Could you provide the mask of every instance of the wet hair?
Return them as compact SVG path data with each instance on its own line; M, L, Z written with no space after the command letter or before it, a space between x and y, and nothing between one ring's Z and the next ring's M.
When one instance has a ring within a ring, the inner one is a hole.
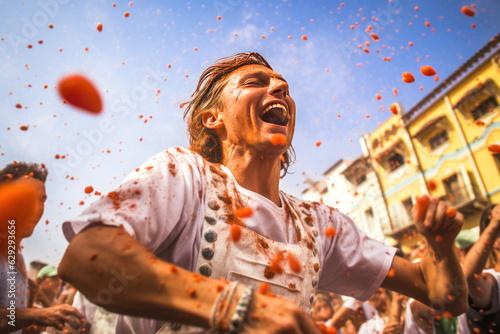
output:
M30 262L30 266L37 270L39 270L48 264L40 261L35 260L35 261Z
M30 176L41 181L45 183L48 173L47 169L45 168L44 164L31 163L23 162L16 162L6 165L0 172L0 183L17 180L25 176Z
M190 149L198 153L211 162L222 163L223 157L223 151L222 144L216 133L213 129L206 128L203 123L203 115L215 108L223 108L221 98L221 94L228 81L230 74L239 68L248 65L260 65L272 69L268 62L259 54L255 52L243 52L219 59L212 65L207 68L201 75L196 88L190 100L180 104L183 109L185 105L184 115L184 119L187 123ZM284 153L281 162L282 178L286 175L289 167L293 162L295 158L295 153L293 147L292 146Z
M480 229L480 235L482 234L489 224L492 218L492 212L493 208L498 204L493 204L488 207L488 208L484 210L482 216L481 216L479 225ZM496 263L498 259L496 257L495 253L491 251L491 256L490 261Z

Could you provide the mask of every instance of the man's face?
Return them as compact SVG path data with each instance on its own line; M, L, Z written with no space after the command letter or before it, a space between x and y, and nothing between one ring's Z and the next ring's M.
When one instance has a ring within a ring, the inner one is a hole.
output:
M387 299L386 290L383 288L379 288L368 300L371 305L380 312L384 312L386 309L386 305Z
M26 222L26 226L20 226L20 228L17 232L21 238L25 238L31 236L37 224L43 215L44 211L44 204L47 198L46 193L45 186L44 182L41 181L32 177L27 178L23 178L16 180L11 183L21 185L29 185L33 190L33 195L35 198L34 203L34 207L29 209L34 211L30 221Z
M293 136L295 116L295 102L290 96L287 82L278 74L265 66L257 65L246 65L236 70L229 75L228 82L221 94L222 110L218 110L220 116L223 121L223 127L216 129L218 137L230 148L244 147L243 148L253 147L263 154L271 152L281 154L285 152L290 145ZM287 138L286 144L272 145L271 138L273 134L281 134Z

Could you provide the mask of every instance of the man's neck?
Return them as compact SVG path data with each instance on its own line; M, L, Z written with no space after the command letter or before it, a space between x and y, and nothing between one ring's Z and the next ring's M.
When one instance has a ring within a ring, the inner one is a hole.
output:
M224 165L230 170L241 187L259 194L264 197L270 200L278 206L281 206L279 195L280 165L279 158L271 160L256 153L247 150L239 154L233 151L230 157L225 155L224 160Z

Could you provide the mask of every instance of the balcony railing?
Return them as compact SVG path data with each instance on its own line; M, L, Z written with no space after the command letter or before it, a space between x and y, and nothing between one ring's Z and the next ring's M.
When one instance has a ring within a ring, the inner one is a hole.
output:
M478 186L474 184L470 184L468 189L472 189L472 194L465 186L461 186L457 188L453 191L447 191L447 193L439 198L445 201L452 205L458 209L475 200L478 199L478 195L480 192Z

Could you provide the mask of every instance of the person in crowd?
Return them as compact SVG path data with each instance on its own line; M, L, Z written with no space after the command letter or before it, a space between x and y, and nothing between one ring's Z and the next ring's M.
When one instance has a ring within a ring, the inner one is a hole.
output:
M332 304L333 302L332 298L330 297L328 293L318 292L315 296L312 305L312 313L311 315L312 319L318 323L324 323L328 321L332 317L334 313L334 309Z
M346 326L348 322L351 322L354 327L356 332L358 332L361 325L365 322L373 318L377 314L377 310L371 305L370 299L366 301L359 301L351 297L346 297L344 302L341 308L336 312L335 312L330 321L331 325L338 329Z
M32 235L33 231L44 212L44 203L46 199L45 185L47 170L42 166L37 164L21 162L17 162L8 165L0 171L0 288L0 333L21 333L22 329L30 325L43 326L52 326L62 329L67 323L76 329L82 326L83 317L76 309L69 305L59 305L43 308L36 308L28 307L28 279L26 267L20 249L22 240Z
M499 291L500 279L500 264L499 260L500 252L500 204L494 204L484 211L480 220L480 236L478 240L466 255L463 265L463 269L466 277L469 289L469 308L467 312L467 320L469 327L471 333L496 333L500 332L500 295Z
M35 299L35 303L43 307L47 307L52 306L58 303L58 298L62 284L62 280L58 276L56 268L50 265L46 265L39 271L37 275L38 277L36 282L38 287L38 293Z
M47 263L40 261L32 261L29 266L28 273L28 278L34 281L36 281L38 277L38 273L41 269L47 265Z
M477 241L479 236L479 226L478 226L471 229L463 230L457 235L455 243L456 248L459 255L459 258L462 265L465 260L466 255Z
M438 311L414 299L408 299L404 317L404 334L469 334L466 315L462 314L457 317L453 317L449 313L441 312L443 308L439 305ZM460 258L463 259L462 255L466 254L464 251L470 248L473 243L474 238L471 233L462 231L458 235L455 243L457 252ZM419 263L427 250L427 245L425 241L418 242L418 251L412 252L410 259L414 262Z
M403 329L401 316L402 312L402 306L403 296L399 294L383 288L379 288L370 299L372 305L378 312L369 320L362 324L359 330L359 334L403 334Z
M292 141L296 119L296 108L286 80L257 52L245 52L221 59L203 72L191 100L184 104L191 148L173 147L160 152L134 171L113 191L99 199L79 216L63 224L63 232L70 243L59 267L60 277L72 284L93 302L113 312L120 313L116 326L116 333L197 332L204 332L208 329L237 333L241 331L259 333L317 333L318 329L308 315L316 288L366 300L381 286L412 296L427 304L446 299L446 310L454 314L464 313L466 306L466 290L449 290L449 283L456 281L465 286L465 280L452 244L463 223L462 214L451 217L444 215L449 205L435 198L420 197L414 213L417 228L433 246L419 265L394 256L396 249L367 237L349 217L323 204L302 201L279 190L279 183L293 161ZM441 242L434 242L439 234Z

